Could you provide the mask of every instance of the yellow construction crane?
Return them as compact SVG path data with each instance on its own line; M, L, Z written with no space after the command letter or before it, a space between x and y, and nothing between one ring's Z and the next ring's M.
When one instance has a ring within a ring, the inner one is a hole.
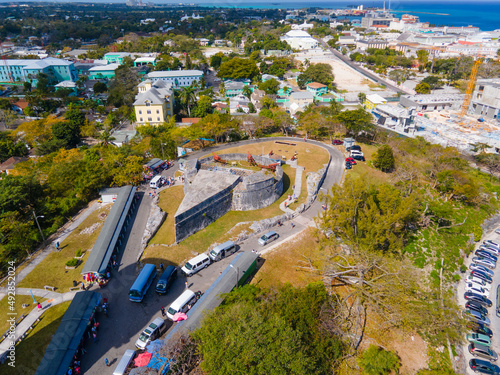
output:
M467 87L464 100L462 105L461 110L459 117L459 118L463 119L467 112L470 104L476 81L478 69L482 62L481 58L478 57L475 62L473 66Z

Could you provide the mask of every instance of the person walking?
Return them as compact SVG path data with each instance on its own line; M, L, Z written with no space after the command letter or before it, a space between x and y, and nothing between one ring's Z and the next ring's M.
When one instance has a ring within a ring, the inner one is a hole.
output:
M166 317L165 309L162 305L161 310L161 312L163 317Z
M185 287L187 290L188 286L188 281L186 281L185 283Z
M104 358L104 361L107 367L111 366L110 365L109 360L106 358Z

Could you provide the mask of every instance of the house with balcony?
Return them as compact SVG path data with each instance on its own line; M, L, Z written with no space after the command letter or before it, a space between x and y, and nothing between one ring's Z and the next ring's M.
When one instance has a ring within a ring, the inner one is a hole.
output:
M316 82L311 82L306 85L306 90L311 93L315 97L323 95L328 93L328 88L326 85Z
M138 92L134 103L134 107L136 118L136 123L139 125L143 125L147 124L156 126L168 121L168 118L174 115L173 109L174 105L174 98L173 89L171 83L159 80L154 82L148 79L142 82L138 86Z

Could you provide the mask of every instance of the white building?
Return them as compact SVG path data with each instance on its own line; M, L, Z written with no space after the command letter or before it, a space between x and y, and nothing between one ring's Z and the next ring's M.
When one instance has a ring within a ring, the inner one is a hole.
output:
M314 49L318 47L318 41L312 38L310 34L302 30L292 30L287 32L284 36L280 37L281 41L287 42L293 49L302 50L310 49Z
M291 27L292 30L306 30L314 27L314 24L310 23L311 24L306 23L306 21L305 20L303 24L296 25L298 24L292 24Z
M159 80L171 83L174 88L185 87L191 86L193 82L197 82L199 84L201 79L203 76L203 72L199 70L174 70L172 71L156 71L148 73L148 78L154 82Z

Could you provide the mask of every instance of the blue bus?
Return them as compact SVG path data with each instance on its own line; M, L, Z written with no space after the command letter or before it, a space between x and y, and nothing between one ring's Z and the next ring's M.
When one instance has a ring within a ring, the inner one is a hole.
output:
M135 302L142 302L143 299L156 276L156 266L152 264L146 264L136 279L129 292L129 297L130 301Z

